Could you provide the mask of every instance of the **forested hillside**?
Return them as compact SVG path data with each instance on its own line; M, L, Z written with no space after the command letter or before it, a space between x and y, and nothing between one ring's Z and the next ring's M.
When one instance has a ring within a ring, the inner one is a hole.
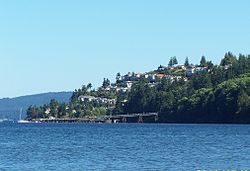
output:
M236 56L228 51L222 59L220 64L214 64L203 56L198 64L195 65L189 64L188 57L183 65L179 65L176 57L171 57L167 68L161 65L156 70L143 73L129 73L123 76L117 72L116 82L111 84L108 79L104 79L103 85L96 90L92 89L92 85L90 84L74 91L70 102L61 104L54 100L51 101L50 104L39 107L30 107L28 110L28 118L36 118L61 117L65 118L72 117L77 117L95 116L111 114L121 114L159 112L160 117L160 122L215 123L250 123L250 55L242 55Z

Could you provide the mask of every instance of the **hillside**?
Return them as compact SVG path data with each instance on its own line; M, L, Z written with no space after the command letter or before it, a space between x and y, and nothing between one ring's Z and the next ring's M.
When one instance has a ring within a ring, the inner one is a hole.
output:
M236 56L229 52L227 52L219 65L214 64L203 56L202 57L199 64L193 65L188 63L188 57L184 65L177 65L172 57L168 67L161 66L156 70L143 73L138 73L130 72L123 76L117 72L116 83L111 83L108 79L104 78L102 86L97 89L92 89L92 84L84 85L80 88L74 91L71 100L68 104L61 104L55 101L50 102L50 103L39 107L35 106L28 109L27 114L27 119L40 118L82 118L91 116L110 115L148 113L159 113L159 118L158 122L191 123L250 123L250 119L249 115L250 111L250 55L242 55Z
M19 117L20 110L21 108L23 109L23 113L26 113L27 108L31 105L34 105L39 106L48 103L51 99L55 99L60 102L69 102L69 98L71 97L72 93L73 92L48 92L50 93L46 93L31 95L24 96L13 98L6 98L0 99L0 118L2 118L15 119Z

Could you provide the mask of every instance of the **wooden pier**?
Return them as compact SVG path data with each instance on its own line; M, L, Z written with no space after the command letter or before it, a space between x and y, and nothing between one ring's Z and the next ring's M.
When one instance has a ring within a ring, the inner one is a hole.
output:
M34 119L30 121L33 123L156 123L158 120L158 113L135 113L137 114L132 114L114 115L107 115L100 117L94 117L76 118L46 118Z
M108 121L112 122L113 123L140 123L149 122L154 123L158 121L158 113L137 113L135 114L131 114L117 115L105 116L105 120Z

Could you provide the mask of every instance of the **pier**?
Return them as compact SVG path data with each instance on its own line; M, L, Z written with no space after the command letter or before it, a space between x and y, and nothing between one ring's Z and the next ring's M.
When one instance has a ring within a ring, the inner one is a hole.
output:
M33 123L156 123L158 120L158 113L136 113L134 114L113 115L107 115L100 117L94 117L76 118L46 118L34 119L30 121Z
M148 122L153 123L158 121L158 113L134 113L136 114L131 114L117 115L105 116L105 120L108 121L110 121L112 123L145 123L143 122L150 123Z

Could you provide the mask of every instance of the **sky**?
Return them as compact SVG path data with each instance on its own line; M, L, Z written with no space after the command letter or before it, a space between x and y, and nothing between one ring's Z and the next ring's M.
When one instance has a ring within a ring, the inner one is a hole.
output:
M7 97L14 97L45 92L72 91L90 82L96 87L101 85L103 78L108 78L114 81L117 72L124 74L130 71L139 72L144 72L156 69L160 64L167 65L170 58L175 55L180 63L184 63L185 58L189 57L190 63L198 64L202 55L218 64L226 52L230 51L237 55L240 53L245 54L250 54L250 27L249 0L211 0L207 1L197 0L118 0L43 0L0 0L0 98Z

